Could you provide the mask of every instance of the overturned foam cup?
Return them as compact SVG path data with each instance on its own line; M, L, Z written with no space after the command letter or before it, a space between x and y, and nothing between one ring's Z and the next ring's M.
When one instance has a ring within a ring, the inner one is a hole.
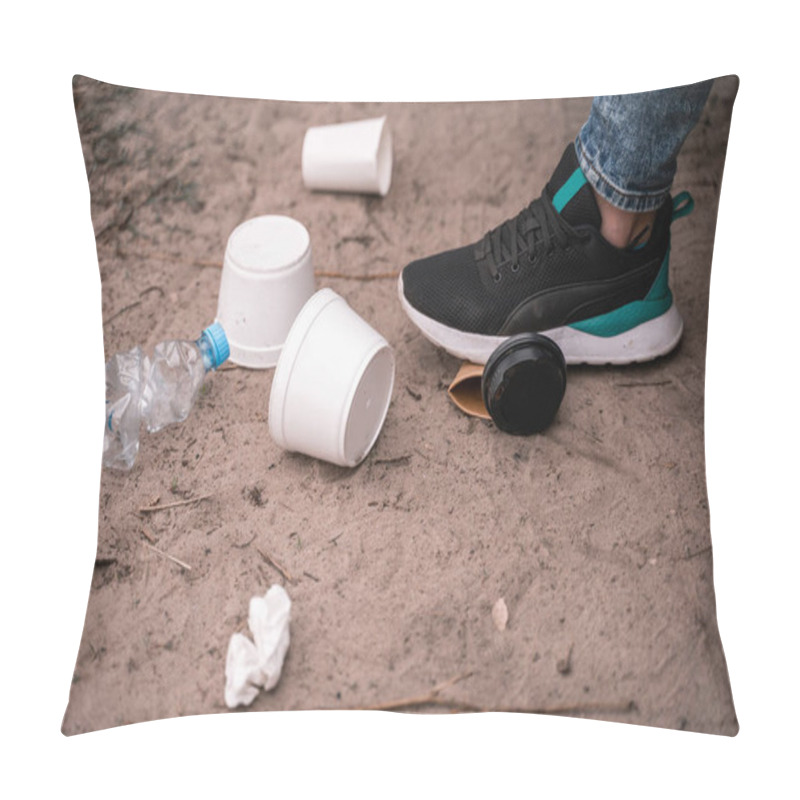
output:
M374 444L382 428L388 409L394 384L395 364L393 351L384 338L365 321L333 290L325 288L313 295L302 308L288 334L273 379L269 402L269 428L271 437L283 449L298 452L342 466L354 467L364 459Z
M313 190L377 194L383 196L387 195L391 183L393 158L391 133L385 116L378 118L308 128L305 135L302 152L302 176L306 187Z
M222 271L216 320L224 327L230 347L230 360L241 366L253 368L268 368L276 365L286 337L297 314L315 290L310 238L307 230L300 222L285 216L267 215L253 218L236 227L228 239Z

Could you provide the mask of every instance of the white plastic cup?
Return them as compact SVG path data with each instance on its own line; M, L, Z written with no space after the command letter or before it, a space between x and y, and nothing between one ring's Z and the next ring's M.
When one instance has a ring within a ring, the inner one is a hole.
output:
M395 364L393 351L384 338L367 323L333 290L325 288L313 295L299 313L288 335L274 375L269 402L269 429L272 438L281 448L301 453L342 466L354 467L364 459L374 444L382 428L390 402L394 383Z
M387 194L391 184L393 156L391 133L385 117L309 128L305 135L302 153L302 175L306 187L313 190L377 194L383 196Z
M230 347L230 360L241 366L253 368L268 368L276 365L286 337L297 314L315 290L310 239L307 229L296 220L283 216L267 215L251 219L238 226L229 236L223 264L216 319L224 328Z

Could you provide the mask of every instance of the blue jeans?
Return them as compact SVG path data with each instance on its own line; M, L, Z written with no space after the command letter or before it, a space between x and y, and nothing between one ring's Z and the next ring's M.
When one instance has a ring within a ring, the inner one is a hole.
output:
M663 90L622 95L594 97L589 118L580 130L575 142L577 156L583 173L599 195L615 206L627 211L644 212L658 208L668 196L677 167L676 158L684 141L698 120L714 81L709 81Z

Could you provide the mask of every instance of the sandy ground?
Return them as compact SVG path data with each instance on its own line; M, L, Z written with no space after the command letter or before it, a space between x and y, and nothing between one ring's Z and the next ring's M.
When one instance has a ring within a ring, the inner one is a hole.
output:
M214 318L226 238L239 223L258 214L282 213L300 220L311 233L315 268L345 277L318 277L317 284L334 288L395 347L397 362L396 388L383 431L365 463L353 471L281 451L268 436L267 407L273 370L224 369L213 375L188 421L145 438L131 473L102 472L96 566L63 731L71 734L164 717L223 712L224 663L229 635L247 629L248 600L278 581L293 600L292 641L278 688L257 698L251 710L360 708L427 696L440 684L459 678L435 696L442 703L402 707L431 713L468 708L529 710L732 735L739 730L716 621L704 462L703 401L709 277L718 198L736 81L719 79L700 122L683 149L675 189L692 191L697 209L673 226L672 288L687 325L677 352L648 366L569 369L567 394L555 423L544 435L518 439L457 411L444 391L460 364L427 342L402 313L391 278L362 279L395 272L416 257L473 241L537 197L561 153L586 116L591 100L434 104L296 104L134 91L79 78L75 83L76 106L89 179L101 277L106 355L170 338L193 338ZM392 189L386 198L308 193L301 183L300 151L307 126L385 114L393 130L395 161ZM490 612L499 597L508 605L508 626L498 631ZM140 513L156 501L197 500L170 510ZM146 546L149 542L192 567L187 571ZM291 582L261 555L284 565Z

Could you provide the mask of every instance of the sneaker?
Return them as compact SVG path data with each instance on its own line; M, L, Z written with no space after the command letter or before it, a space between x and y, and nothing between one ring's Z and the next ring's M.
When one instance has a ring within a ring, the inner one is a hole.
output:
M510 336L525 332L540 332L558 343L568 364L621 364L650 360L670 352L680 340L684 323L673 301L668 280L671 221L690 212L694 204L687 192L661 205L646 244L621 249L613 246L600 236L601 216L592 191L581 170L571 142L540 198L474 244L412 262L402 271L398 283L400 302L412 321L430 341L458 358L481 364Z

